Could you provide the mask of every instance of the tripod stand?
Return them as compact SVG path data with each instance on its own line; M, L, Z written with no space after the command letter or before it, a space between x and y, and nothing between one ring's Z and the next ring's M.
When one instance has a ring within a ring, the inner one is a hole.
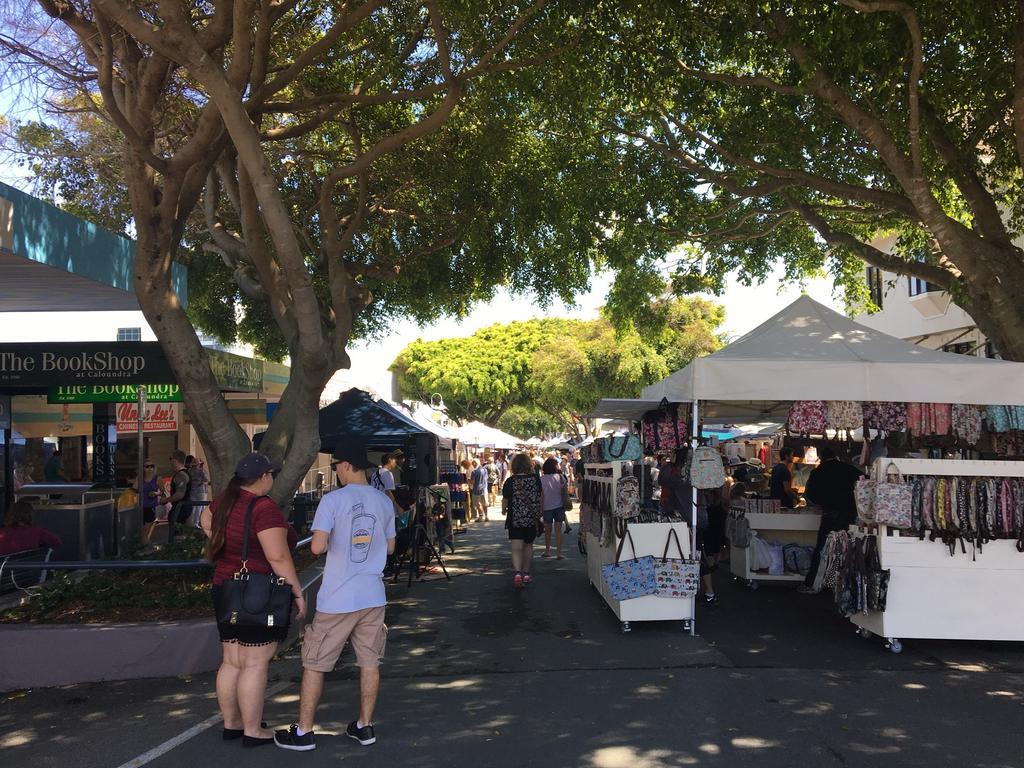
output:
M409 522L410 539L406 550L409 570L407 586L411 587L414 575L418 581L422 580L421 567L435 560L442 570L447 580L452 581L440 554L431 541L424 520L426 513L426 505L422 502L417 502ZM397 582L402 569L404 555L399 555L395 569L393 581ZM421 562L424 549L429 554L425 563Z

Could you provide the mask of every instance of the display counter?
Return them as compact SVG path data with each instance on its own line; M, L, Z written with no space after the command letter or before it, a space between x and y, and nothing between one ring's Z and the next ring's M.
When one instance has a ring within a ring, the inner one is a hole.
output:
M752 534L767 542L778 542L783 545L794 544L814 546L822 515L816 511L783 510L777 513L744 513ZM730 570L734 577L743 580L751 589L756 589L761 581L778 582L804 582L805 574L790 572L772 575L765 569L756 570L751 567L753 551L752 547L738 547L734 541L730 543Z
M668 598L651 595L620 601L610 595L601 570L602 566L615 563L619 539L613 535L610 546L602 547L597 536L587 533L587 557L588 575L591 585L595 587L623 625L623 631L628 632L632 621L682 621L685 629L690 630L694 607L694 598ZM684 557L691 557L689 527L686 523L630 523L629 531L636 549L636 557L653 556L659 559L663 556L670 529L674 528L681 544Z
M1024 602L1017 597L1024 592L1024 556L1013 539L989 540L980 550L968 544L966 553L957 548L952 556L947 545L909 531L901 531L880 524L875 531L881 568L890 571L885 610L857 612L849 617L866 639L876 635L883 639L888 650L898 654L902 649L901 638L1000 641L1024 641ZM906 478L916 476L989 478L1024 477L1024 461L879 459L873 467L876 480L893 465ZM866 535L863 530L851 528L852 536Z

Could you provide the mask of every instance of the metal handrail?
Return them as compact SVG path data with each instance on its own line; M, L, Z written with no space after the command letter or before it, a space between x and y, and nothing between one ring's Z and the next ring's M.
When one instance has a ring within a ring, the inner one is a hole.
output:
M0 575L5 567L18 570L24 569L33 570L109 570L113 571L126 570L150 570L206 568L212 567L211 563L205 560L183 560L179 561L145 560L134 561L126 560L94 561L56 561L42 562L20 561L8 564L5 559L0 561ZM310 545L314 537L310 536L297 542L291 552L295 552Z

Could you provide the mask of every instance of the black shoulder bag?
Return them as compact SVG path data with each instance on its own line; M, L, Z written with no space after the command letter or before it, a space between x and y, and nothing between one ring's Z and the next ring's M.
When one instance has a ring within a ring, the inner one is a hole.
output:
M247 568L247 564L252 511L258 499L254 499L248 506L245 517L240 569L221 585L216 614L218 623L246 626L287 627L290 623L293 599L292 587L284 579L274 574L250 573Z

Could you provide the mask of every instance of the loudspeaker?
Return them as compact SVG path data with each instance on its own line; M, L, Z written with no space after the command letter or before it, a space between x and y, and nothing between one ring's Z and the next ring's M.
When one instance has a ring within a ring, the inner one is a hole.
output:
M414 474L416 485L424 486L437 484L439 476L436 462L437 450L437 440L434 435L425 434L415 436L413 459L415 463Z

